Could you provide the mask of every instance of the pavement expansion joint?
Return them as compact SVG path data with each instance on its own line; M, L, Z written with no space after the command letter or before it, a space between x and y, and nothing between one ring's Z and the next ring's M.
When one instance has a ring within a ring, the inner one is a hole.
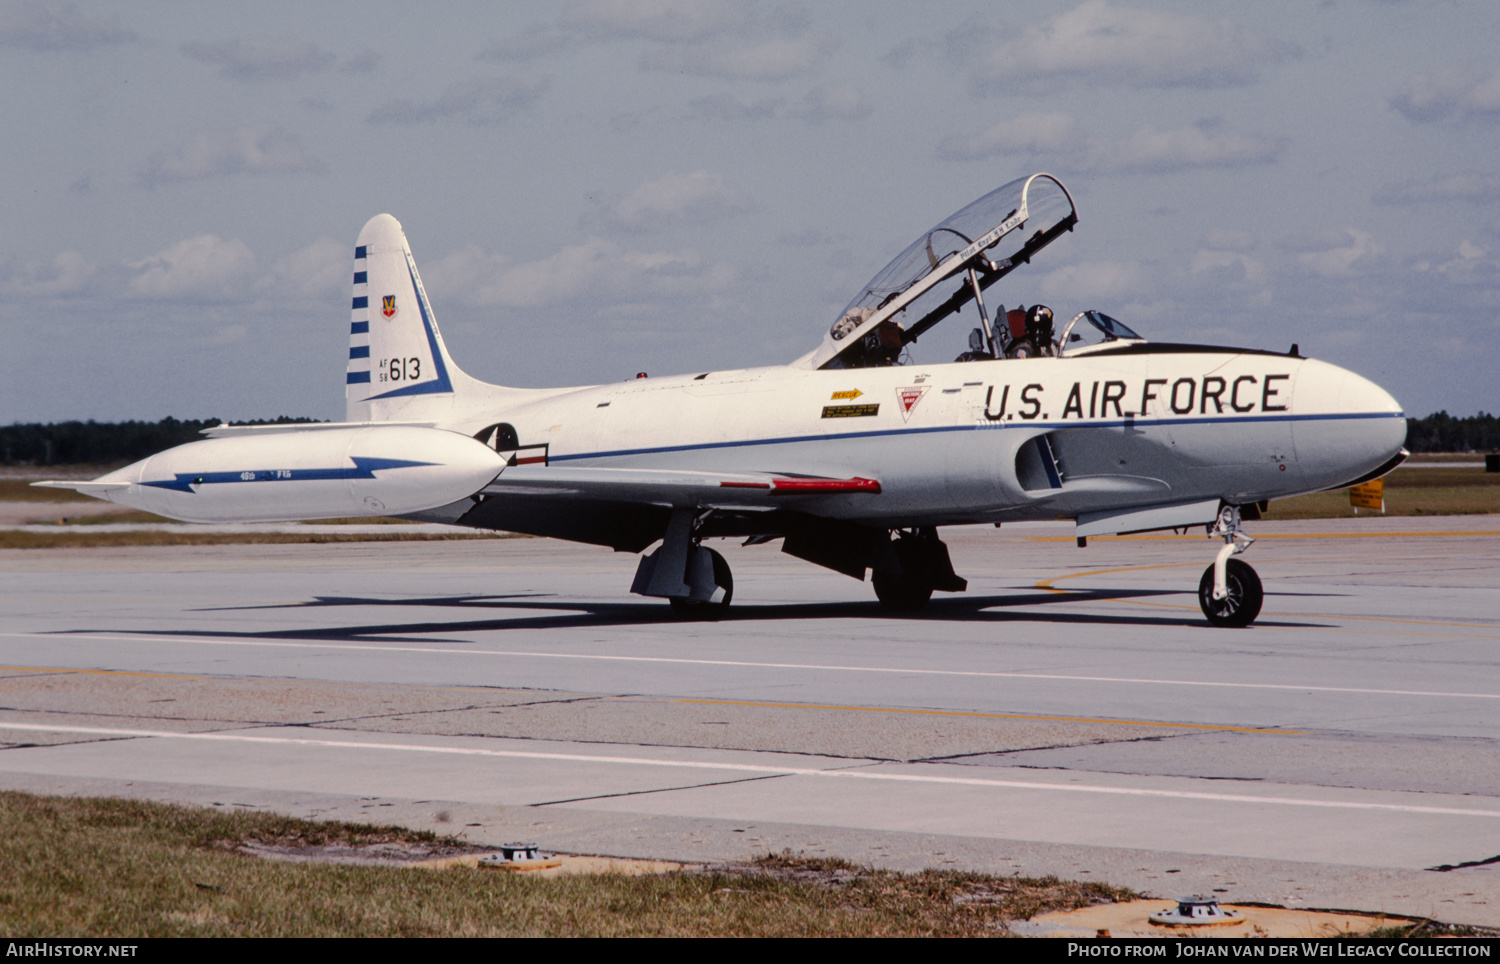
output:
M782 779L796 775L791 773L773 773L748 777L706 782L687 785L627 791L540 802L527 805L536 808L607 799L643 796L670 793L678 791L689 790Z
M1436 872L1449 872L1462 869L1500 864L1500 854L1488 858L1451 864L1443 864L1425 869Z

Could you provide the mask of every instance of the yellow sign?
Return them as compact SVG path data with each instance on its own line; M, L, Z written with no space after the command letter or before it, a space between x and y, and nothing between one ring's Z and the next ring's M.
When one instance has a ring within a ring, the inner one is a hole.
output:
M863 393L857 389L852 390L838 391L831 393L831 400L852 400L860 397Z
M1377 479L1370 482L1350 487L1350 504L1357 509L1362 508L1374 509L1384 513L1385 509L1383 497L1383 479Z

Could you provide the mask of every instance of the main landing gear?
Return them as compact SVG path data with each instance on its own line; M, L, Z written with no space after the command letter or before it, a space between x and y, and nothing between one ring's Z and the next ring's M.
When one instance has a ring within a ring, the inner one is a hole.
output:
M673 510L660 548L641 559L631 591L636 594L668 599L674 613L688 619L717 620L727 614L733 593L733 581L729 566L720 553L703 547L696 531L698 520L693 509L681 508Z
M689 555L688 566L690 570L696 567L702 571L690 574L689 585L703 587L701 591L685 597L669 597L669 604L676 615L685 619L717 621L727 614L733 595L733 580L729 565L719 552L698 545L693 547Z
M1238 506L1224 506L1208 535L1222 537L1225 543L1214 563L1205 570L1201 578L1198 591L1201 609L1211 624L1218 627L1241 628L1249 625L1261 611L1264 593L1261 581L1252 567L1234 556L1244 552L1254 540L1241 530L1241 515Z
M872 572L872 583L878 599L885 609L895 612L911 612L925 608L935 590L958 592L966 590L967 581L955 575L946 545L938 537L936 528L928 527L896 531L892 546L896 567L875 567Z

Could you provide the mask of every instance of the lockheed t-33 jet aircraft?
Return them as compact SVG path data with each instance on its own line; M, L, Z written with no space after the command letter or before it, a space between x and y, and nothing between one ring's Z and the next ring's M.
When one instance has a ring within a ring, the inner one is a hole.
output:
M1388 393L1357 374L1298 354L1148 341L1110 315L1088 309L1061 326L1044 305L1007 311L986 305L989 290L1078 224L1073 198L1055 176L1039 173L1001 186L925 232L858 291L813 350L786 366L705 372L579 388L519 389L483 383L461 371L447 352L400 223L384 213L365 224L354 250L345 423L212 428L204 440L183 445L88 482L47 482L176 519L203 522L285 521L349 515L390 516L532 534L643 552L631 592L667 599L678 614L712 619L725 614L734 591L730 568L704 540L730 537L756 544L780 539L783 552L862 580L870 573L876 596L889 610L919 610L934 593L966 590L938 533L944 526L1075 519L1077 537L1203 525L1224 544L1198 585L1201 608L1214 626L1246 626L1259 614L1264 592L1255 571L1238 557L1252 541L1241 528L1273 499L1344 486L1381 476L1404 459L1404 412ZM949 364L909 364L909 346L953 315L973 319L968 351Z

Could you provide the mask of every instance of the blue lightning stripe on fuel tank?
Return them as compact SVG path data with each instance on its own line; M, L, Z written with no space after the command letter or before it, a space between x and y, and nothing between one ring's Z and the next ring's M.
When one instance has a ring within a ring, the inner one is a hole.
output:
M176 473L174 479L141 482L145 486L195 493L193 486L215 484L253 482L318 481L360 479L374 479L376 471L436 465L433 463L393 459L358 457L351 457L354 467L315 469L283 469L228 471L197 473Z

